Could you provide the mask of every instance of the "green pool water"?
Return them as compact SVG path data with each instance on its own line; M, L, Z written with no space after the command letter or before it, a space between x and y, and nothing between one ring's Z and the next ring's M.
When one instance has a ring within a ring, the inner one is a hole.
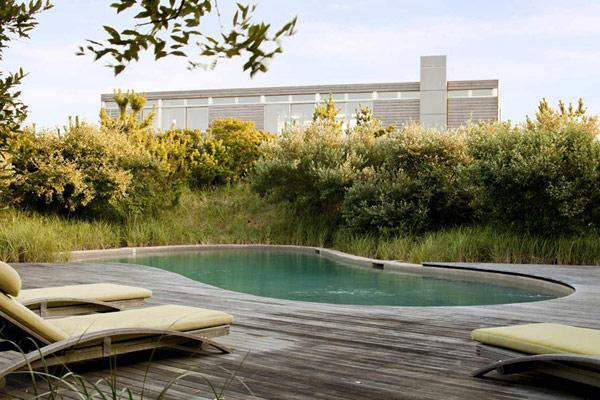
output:
M490 282L439 278L371 269L338 262L322 256L297 252L243 249L239 250L214 250L122 258L111 260L113 262L141 264L156 267L183 275L194 280L229 290L273 298L325 303L365 305L412 306L456 306L530 302L560 297L555 292L512 286L506 286Z

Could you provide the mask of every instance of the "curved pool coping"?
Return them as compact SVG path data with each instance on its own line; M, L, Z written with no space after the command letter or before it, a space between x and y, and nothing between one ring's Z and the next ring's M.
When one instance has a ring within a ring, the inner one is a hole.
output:
M500 284L550 291L556 293L558 299L567 297L577 293L576 284L550 276L546 273L526 273L493 266L498 264L471 264L426 262L422 264L416 264L390 260L382 260L354 255L331 249L311 246L277 245L243 244L229 244L207 245L179 245L140 247L129 247L99 250L84 250L71 252L71 261L80 262L108 259L119 257L134 257L140 255L152 255L185 252L219 250L234 250L245 249L290 251L317 254L327 258L361 267L381 270L442 278L476 280L480 280L484 276L489 281ZM556 299L540 301L551 301Z

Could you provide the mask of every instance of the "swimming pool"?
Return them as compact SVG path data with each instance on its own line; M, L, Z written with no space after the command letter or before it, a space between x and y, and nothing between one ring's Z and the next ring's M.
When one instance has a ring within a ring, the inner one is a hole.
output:
M197 281L225 289L259 296L282 299L324 303L363 305L412 306L460 306L517 303L546 300L563 296L555 290L541 286L517 285L479 277L475 279L453 278L371 269L333 260L324 256L302 252L255 249L228 249L179 252L115 258L110 262L132 263L150 266L177 273Z

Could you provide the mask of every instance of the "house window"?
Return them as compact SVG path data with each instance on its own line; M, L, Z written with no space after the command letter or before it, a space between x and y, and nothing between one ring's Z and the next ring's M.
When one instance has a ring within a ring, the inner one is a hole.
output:
M315 107L314 103L308 104L291 104L291 111L290 118L292 123L297 125L301 127L309 124L312 120Z
M206 131L208 127L208 107L191 107L186 109L186 128L191 129L198 129L204 131Z
M267 132L276 133L281 133L289 122L290 116L290 104L270 104L264 106L264 127Z
M348 93L348 100L371 100L373 97L373 93L371 92L363 92L361 93Z
M238 98L238 103L244 104L261 103L261 97L259 96L244 96Z
M377 98L381 100L392 99L397 99L398 97L398 92L378 92L377 94Z
M236 98L234 97L213 97L213 104L217 105L234 104L236 103Z
M400 92L399 95L401 99L420 99L420 92L416 91L408 91L406 92Z
M469 90L451 90L453 91L448 91L448 98L465 98L469 97Z
M285 102L289 102L289 96L287 95L273 95L269 96L266 96L266 102L270 103Z
M208 105L208 98L195 98L191 99L188 99L187 101L187 105L193 106L194 105Z
M292 95L292 102L314 102L316 97L316 95L314 94L302 94L300 95Z
M471 90L471 97L494 97L495 95L495 89L475 89Z
M456 90L448 91L448 98L460 98L483 97L497 97L497 89L493 88L491 89L482 89L460 90Z
M182 99L165 99L167 100L162 100L162 106L165 107L176 106L180 106L184 105L184 100Z
M185 128L185 108L180 107L178 108L172 107L174 108L162 108L161 121L161 129L165 130L177 128Z

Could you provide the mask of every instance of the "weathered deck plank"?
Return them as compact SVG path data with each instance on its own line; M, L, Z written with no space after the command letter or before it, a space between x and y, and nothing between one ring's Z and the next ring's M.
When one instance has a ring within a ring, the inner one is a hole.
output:
M474 346L468 337L473 328L516 323L550 321L600 328L597 312L600 307L600 267L585 267L480 265L484 268L532 273L569 283L577 289L576 293L564 298L541 302L491 306L463 307L370 307L305 303L263 298L214 288L166 271L143 266L93 263L50 264L17 264L26 287L35 287L96 282L111 282L140 285L152 289L155 295L147 304L177 303L222 310L234 315L236 319L230 336L218 339L236 350L233 354L188 356L178 353L160 353L149 370L145 391L152 398L171 380L184 371L196 370L218 386L227 378L228 371L237 370L240 377L258 398L278 399L560 399L594 396L593 389L571 385L556 379L536 375L480 380L469 377L469 372L485 362L474 354ZM140 390L146 371L146 354L119 361L118 381L124 386ZM205 380L198 376L187 376L173 386L168 399L213 399ZM3 394L4 398L31 399L28 380L10 378ZM110 376L105 364L95 364L77 369L86 377L96 380ZM227 399L246 399L253 398L237 379L227 390Z

